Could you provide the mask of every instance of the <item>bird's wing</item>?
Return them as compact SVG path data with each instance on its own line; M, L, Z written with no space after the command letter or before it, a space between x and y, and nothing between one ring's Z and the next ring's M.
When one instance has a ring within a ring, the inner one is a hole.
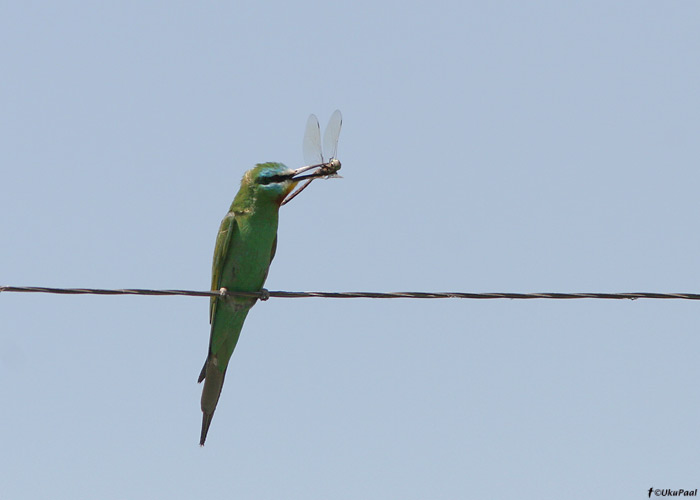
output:
M277 243L277 237L275 234L275 238L272 247L271 251L270 264L272 261L276 253Z
M212 279L211 290L216 291L220 289L221 274L230 243L234 232L236 222L234 212L229 212L222 220L216 241L212 270ZM217 302L217 297L211 297L210 304L210 324L213 320Z

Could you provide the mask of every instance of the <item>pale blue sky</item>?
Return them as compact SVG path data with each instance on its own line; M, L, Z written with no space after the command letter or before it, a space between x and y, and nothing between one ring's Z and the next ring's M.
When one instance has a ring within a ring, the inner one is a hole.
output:
M278 251L267 282L269 289L348 291L631 291L700 292L698 211L700 103L700 5L696 1L490 2L278 2L36 2L0 3L0 192L5 210L0 220L0 284L69 287L208 288L215 234L245 171L258 161L281 161L293 168L302 164L301 141L308 113L317 113L323 125L337 107L345 118L339 144L344 180L318 182L282 210ZM645 498L648 488L700 488L700 303L673 301L468 301L273 299L250 311L205 448L198 447L200 420L198 376L208 343L208 304L205 298L67 296L0 294L0 479L2 499L274 499Z

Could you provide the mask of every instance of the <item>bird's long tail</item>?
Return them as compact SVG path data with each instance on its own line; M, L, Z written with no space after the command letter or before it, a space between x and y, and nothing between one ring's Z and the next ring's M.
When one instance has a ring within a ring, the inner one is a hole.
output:
M201 407L203 414L202 425L200 439L200 446L204 445L207 435L219 398L223 386L225 375L225 369L223 372L216 366L212 357L210 356L205 363L199 377L198 382L204 382L201 401Z

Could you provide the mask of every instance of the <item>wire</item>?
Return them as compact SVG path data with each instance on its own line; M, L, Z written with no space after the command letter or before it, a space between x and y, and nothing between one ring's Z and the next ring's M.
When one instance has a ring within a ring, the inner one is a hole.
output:
M257 298L266 301L269 297L282 298L350 298L419 299L444 299L448 298L471 299L609 299L613 300L662 299L700 300L700 294L684 293L666 293L644 292L616 293L510 293L497 292L493 293L451 292L308 292L273 291L264 290L257 292L236 292L223 289L216 291L173 290L64 288L0 286L0 292L19 292L65 294L126 295L177 296L195 296L218 297L228 296Z

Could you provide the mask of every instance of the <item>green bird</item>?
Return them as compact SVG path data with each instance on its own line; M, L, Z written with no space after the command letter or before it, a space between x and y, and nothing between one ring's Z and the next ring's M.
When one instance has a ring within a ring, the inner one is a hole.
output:
M312 165L293 170L280 163L263 163L246 172L242 179L240 188L228 212L221 223L216 242L213 261L211 289L246 292L259 292L263 286L276 251L279 208L300 180L332 175L340 168L340 162L334 158L328 163ZM201 407L203 414L200 445L204 445L207 435L221 392L228 364L238 340L245 318L257 299L245 297L226 296L210 298L210 319L211 329L208 355L198 380L204 383L201 400ZM316 172L304 175L299 174L318 167Z

